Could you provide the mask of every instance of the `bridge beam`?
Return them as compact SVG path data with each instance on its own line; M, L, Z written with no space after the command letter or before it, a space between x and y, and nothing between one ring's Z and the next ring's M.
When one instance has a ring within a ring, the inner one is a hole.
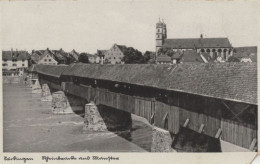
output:
M43 84L42 86L41 101L52 101L52 97L49 86L47 85L49 84Z
M151 152L175 152L175 150L171 148L171 147L173 140L169 131L156 127L153 127L152 134L152 141Z

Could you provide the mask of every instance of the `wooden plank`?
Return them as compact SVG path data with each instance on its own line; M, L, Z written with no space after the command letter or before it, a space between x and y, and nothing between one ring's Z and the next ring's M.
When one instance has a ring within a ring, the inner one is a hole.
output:
M201 124L199 129L198 132L198 133L202 133L205 125L203 124Z
M216 139L220 138L222 131L222 130L223 129L219 128L215 136L215 138L218 138Z
M187 127L190 121L189 118L187 118L183 126L183 127Z
M257 141L255 137L250 145L249 149L252 151L254 151L254 149L256 145Z

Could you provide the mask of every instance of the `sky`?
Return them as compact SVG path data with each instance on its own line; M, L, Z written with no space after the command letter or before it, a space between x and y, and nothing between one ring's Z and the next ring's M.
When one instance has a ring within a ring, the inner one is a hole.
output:
M101 0L97 1L68 0L64 1L8 1L0 2L1 8L1 39L2 49L7 50L12 48L20 50L44 49L48 48L53 49L63 49L67 51L75 50L81 52L95 53L97 49L110 49L114 43L133 47L143 52L147 50L151 51L155 51L155 26L159 19L163 19L167 26L168 38L196 38L203 34L205 38L216 37L228 37L231 43L234 47L243 46L256 46L259 36L257 32L257 8L256 2L252 1L210 0L201 1L189 0L170 1L166 0L160 1L149 1L145 0L141 1L116 1L118 0L107 1Z

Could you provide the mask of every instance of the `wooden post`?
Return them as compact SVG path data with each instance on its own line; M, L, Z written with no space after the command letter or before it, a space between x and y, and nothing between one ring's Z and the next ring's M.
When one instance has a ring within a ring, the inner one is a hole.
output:
M198 133L202 133L204 128L204 124L201 124L200 128L199 129Z
M222 129L220 128L219 128L215 136L215 138L218 138L216 139L220 138L220 137L222 133Z
M189 123L190 120L188 119L187 118L183 126L183 127L187 127Z
M164 129L167 129L168 131L168 115L169 117L168 111L163 118L163 121Z
M253 141L252 141L249 149L251 150L249 151L254 151L255 146L257 142L256 138L254 138Z
M154 119L155 113L153 113L151 117L151 120L150 122L153 126L154 122Z

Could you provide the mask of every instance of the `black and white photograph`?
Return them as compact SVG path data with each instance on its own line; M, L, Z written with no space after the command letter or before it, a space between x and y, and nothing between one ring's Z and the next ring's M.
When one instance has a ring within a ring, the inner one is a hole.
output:
M68 0L64 1L0 1L1 10L2 92L2 113L3 153L53 153L80 152L85 154L102 152L127 153L152 152L177 153L199 153L258 152L258 97L257 58L259 38L257 19L258 2L252 1L205 0L197 1L107 1L103 0L93 1ZM116 154L111 160L117 160Z

